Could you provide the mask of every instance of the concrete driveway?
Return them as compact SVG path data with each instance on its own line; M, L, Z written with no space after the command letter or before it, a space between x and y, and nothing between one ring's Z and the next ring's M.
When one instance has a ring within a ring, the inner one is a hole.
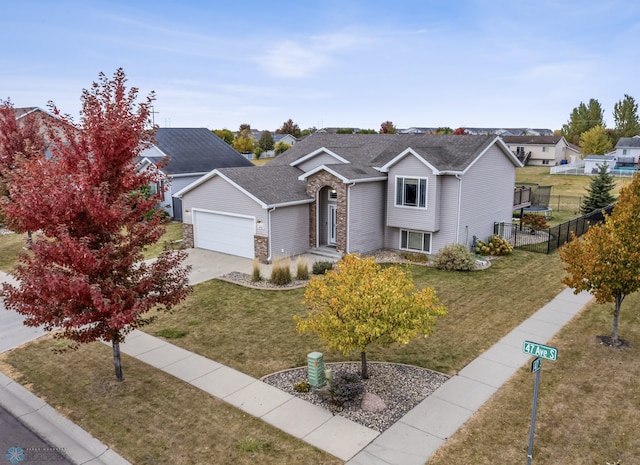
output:
M253 260L251 259L195 248L186 249L188 256L184 263L192 266L192 270L190 276L190 284L197 284L212 279L216 278L234 271L243 273L252 274L253 268ZM336 261L334 259L312 254L304 254L303 257L308 261L310 268L317 261ZM271 274L271 265L260 264L262 276L269 277ZM291 267L292 273L296 273L295 266L295 258L291 259Z
M188 256L184 263L192 266L192 270L190 274L190 284L196 284L210 280L232 272L239 272L251 274L253 267L253 260L246 258L210 251L202 249L191 248L186 250ZM262 271L270 273L270 265L261 265Z

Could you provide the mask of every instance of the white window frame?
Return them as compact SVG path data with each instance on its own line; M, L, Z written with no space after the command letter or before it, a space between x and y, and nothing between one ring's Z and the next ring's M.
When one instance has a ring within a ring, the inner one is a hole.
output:
M395 176L394 199L395 207L406 208L413 208L426 209L428 202L427 198L428 196L428 178L424 177L408 176ZM406 204L405 193L406 180L415 180L417 186L416 195L416 205ZM399 193L399 182L402 182L402 187Z
M432 241L432 234L428 232L411 230L401 229L400 232L400 242L399 246L400 250L405 250L409 251L427 253L427 254L431 253ZM421 249L410 247L410 234L417 234L422 236L420 243L421 243ZM425 245L425 238L427 243Z

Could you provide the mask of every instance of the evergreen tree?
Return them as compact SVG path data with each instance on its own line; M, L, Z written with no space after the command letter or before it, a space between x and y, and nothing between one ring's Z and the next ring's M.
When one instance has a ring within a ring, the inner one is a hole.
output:
M598 126L606 127L603 117L604 112L598 100L594 99L590 99L588 104L581 103L573 109L568 122L563 127L561 132L567 141L575 144L579 144L580 135L592 128Z
M587 196L583 199L581 207L581 213L586 214L605 207L613 203L615 199L611 192L615 186L614 178L607 171L607 164L604 163L599 166L599 174L591 180L590 185L587 189Z
M624 99L615 104L613 113L615 124L614 137L613 144L616 145L620 137L632 137L636 135L640 135L640 121L638 115L638 105L633 97L625 94Z

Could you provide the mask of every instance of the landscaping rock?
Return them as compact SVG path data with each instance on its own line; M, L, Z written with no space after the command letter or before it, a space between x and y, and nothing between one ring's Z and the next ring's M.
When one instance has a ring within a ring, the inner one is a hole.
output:
M366 392L364 395L361 402L361 409L365 411L377 413L378 412L384 411L387 407L384 401L380 397L375 394Z

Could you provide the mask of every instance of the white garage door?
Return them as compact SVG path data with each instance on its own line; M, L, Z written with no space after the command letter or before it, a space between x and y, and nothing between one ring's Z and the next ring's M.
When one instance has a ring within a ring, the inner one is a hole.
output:
M195 247L250 258L254 258L254 219L245 217L234 216L226 214L198 211L193 210L194 236L194 243Z

